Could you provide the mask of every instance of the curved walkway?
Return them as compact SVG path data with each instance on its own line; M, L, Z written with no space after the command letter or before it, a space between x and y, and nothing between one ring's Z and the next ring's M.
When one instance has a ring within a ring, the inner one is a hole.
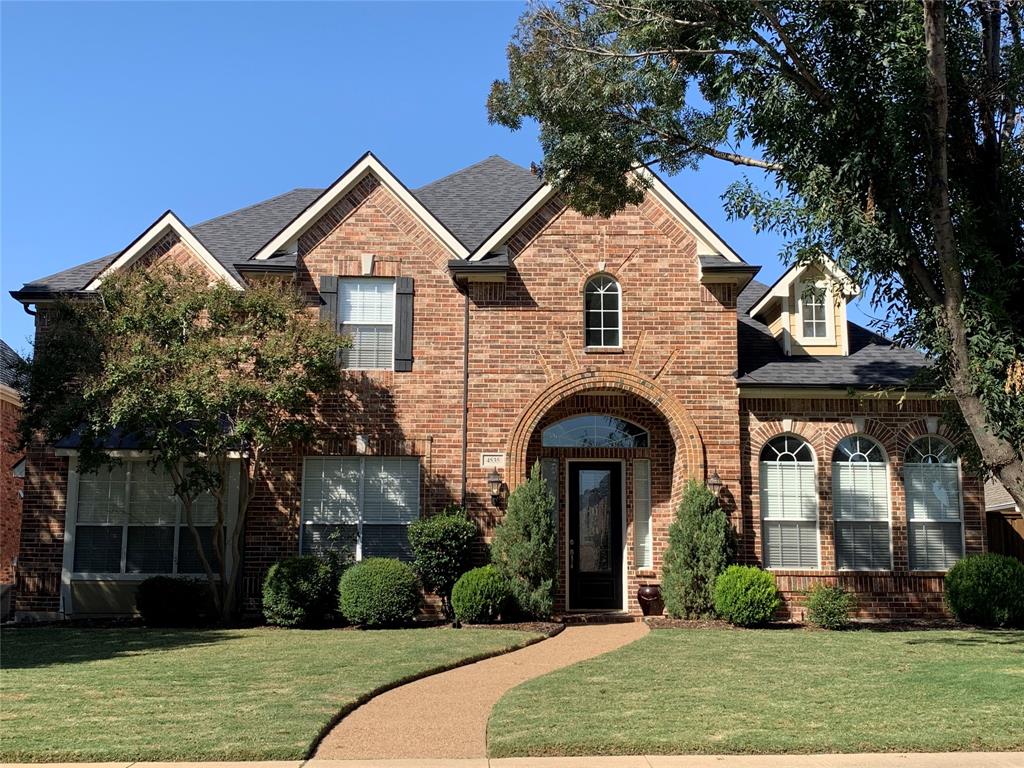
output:
M505 692L523 682L555 670L618 648L642 637L649 630L643 622L570 626L554 637L517 651L428 677L394 689L374 698L345 717L321 742L314 757L320 759L481 758L486 757L486 726L492 707Z

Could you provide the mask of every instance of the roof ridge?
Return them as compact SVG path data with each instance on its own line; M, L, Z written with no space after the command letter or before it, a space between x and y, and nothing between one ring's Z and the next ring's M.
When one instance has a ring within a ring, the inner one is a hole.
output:
M186 225L191 229L211 223L261 206L278 200L296 192L303 191L323 191L323 188L313 187L297 187L274 196L243 207L235 210L224 213L191 225Z
M450 179L455 176L477 167L491 160L498 159L524 170L528 171L529 169L519 165L496 153L495 153L469 165L454 171L446 175L412 190L415 194Z

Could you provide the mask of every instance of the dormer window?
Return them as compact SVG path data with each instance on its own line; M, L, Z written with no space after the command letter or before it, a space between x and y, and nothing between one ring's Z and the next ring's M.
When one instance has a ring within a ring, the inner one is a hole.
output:
M589 348L621 348L621 293L619 283L610 276L601 274L593 277L587 282L585 289L585 306L584 317L585 345Z
M805 346L822 345L831 346L835 344L835 304L827 280L817 280L815 281L799 281L797 285L798 309L797 327L800 331L799 342Z

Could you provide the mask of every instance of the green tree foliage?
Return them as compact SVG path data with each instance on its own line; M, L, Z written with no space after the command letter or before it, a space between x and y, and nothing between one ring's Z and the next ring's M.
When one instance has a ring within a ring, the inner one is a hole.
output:
M505 515L500 525L496 528L491 548L492 561L499 572L509 583L520 609L527 615L539 618L549 616L553 608L553 588L557 570L557 533L553 520L554 499L542 476L539 461L534 466L527 481L518 486L509 496Z
M664 557L662 588L667 612L674 617L695 618L709 616L714 612L714 582L735 556L735 535L714 494L702 483L691 480L686 485L676 518L669 528L669 544Z
M257 282L244 291L173 268L155 270L129 270L105 280L94 298L61 300L46 310L47 330L39 338L28 370L21 429L24 440L56 441L77 432L80 437L79 466L84 472L115 461L107 452L111 439L129 438L135 448L150 453L153 465L170 473L219 614L225 619L233 616L241 562L241 540L248 508L268 454L312 436L318 395L336 388L340 376L335 356L348 340L312 316L292 284ZM191 515L195 499L208 492L215 498L217 513L212 558L207 558ZM240 463L239 509L225 535L230 462L234 456Z
M1019 504L1024 504L1024 179L1021 107L1024 90L1024 48L1021 44L1021 4L1005 0L846 3L797 0L567 0L558 6L544 1L527 9L508 49L509 79L494 83L488 104L491 120L517 130L527 117L538 121L544 155L542 172L568 203L584 213L607 215L642 198L648 178L634 168L657 165L670 174L714 157L747 168L747 178L726 193L730 212L787 237L784 259L807 264L829 255L860 284L870 287L874 304L889 321L880 325L903 343L927 350L937 363L932 373L941 393L956 398L956 418L977 444L976 464L998 476Z
M471 565L473 546L478 537L477 526L468 518L463 507L453 504L445 508L440 514L420 518L409 526L409 541L415 556L413 567L424 588L440 596L446 617L451 621L455 618L451 602L452 589L461 575L468 571Z

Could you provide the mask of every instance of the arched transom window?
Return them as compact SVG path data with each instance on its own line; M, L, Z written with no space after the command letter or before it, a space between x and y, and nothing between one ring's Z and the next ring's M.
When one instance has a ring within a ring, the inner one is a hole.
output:
M624 448L649 448L649 436L647 431L628 421L612 416L596 414L588 414L566 418L545 428L542 433L542 446L547 447L601 447Z
M584 314L585 342L586 347L621 347L621 290L618 282L608 275L596 275L587 282L585 288L585 310Z
M833 484L833 514L835 522L835 543L837 568L850 570L887 570L892 567L888 471L885 453L878 443L862 435L854 435L843 439L835 449L832 462Z
M818 499L814 456L809 444L802 439L791 435L781 435L767 442L760 453L760 498L764 563L769 568L816 569L819 565L818 517Z
M904 480L907 506L910 567L914 570L946 571L963 555L963 539L959 459L954 447L946 440L933 436L926 436L916 440L909 446L905 455Z

